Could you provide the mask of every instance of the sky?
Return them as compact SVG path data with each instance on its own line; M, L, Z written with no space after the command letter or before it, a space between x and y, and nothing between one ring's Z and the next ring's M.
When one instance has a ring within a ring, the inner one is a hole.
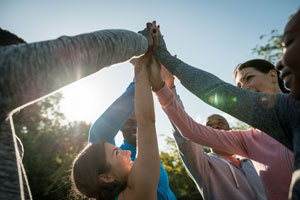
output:
M36 0L0 0L0 27L14 33L29 43L47 40L55 39L63 35L71 36L106 29L125 29L135 31L142 30L147 22L156 20L159 25L170 53L175 54L186 63L214 74L226 82L234 84L232 73L237 64L259 57L251 52L254 46L266 43L258 38L262 35L270 33L271 30L276 29L282 33L289 16L297 11L300 5L299 0L253 0L249 1L243 0L162 0L153 0L149 1L135 0L126 1L122 0L107 1L99 0L69 0L63 1L54 0L50 1ZM108 67L84 79L70 85L63 89L64 98L61 103L61 110L69 120L83 120L91 123L97 119L105 110L127 87L133 78L133 68L129 62ZM188 114L198 122L203 123L206 117L212 114L217 113L226 117L233 126L237 121L232 117L217 110L204 103L186 89L176 80L176 87ZM156 127L159 138L160 151L167 148L164 142L165 135L171 136L171 125L154 95L156 118ZM122 141L122 135L118 134L117 145Z

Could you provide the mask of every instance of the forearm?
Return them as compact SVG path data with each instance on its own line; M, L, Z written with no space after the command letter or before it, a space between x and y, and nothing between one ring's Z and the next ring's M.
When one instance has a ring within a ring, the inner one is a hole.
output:
M160 165L158 147L155 126L154 111L154 107L153 102L152 93L149 80L146 65L141 66L135 66L135 78L136 82L135 89L135 112L137 123L137 138L138 154L135 162L136 172L135 170L136 178L136 184L138 188L146 194L156 192L159 178L160 169Z
M147 65L143 63L140 66L136 67L135 72L135 79L136 83L135 92L135 109L137 121L137 123L147 123L149 122L154 124L155 123L155 119L153 101L152 93L148 76Z
M252 126L265 132L276 139L292 150L291 133L287 130L293 127L292 123L286 123L286 129L281 124L282 122L287 121L291 122L292 120L287 120L283 118L290 118L281 106L285 104L278 101L282 99L280 95L274 95L266 94L250 91L236 87L221 80L217 77L200 69L193 67L171 56L167 51L162 50L158 50L153 53L157 59L172 73L176 76L185 87L202 100L208 104L221 110L247 123ZM296 109L300 109L298 105Z
M93 143L98 141L99 140L105 140L113 144L114 144L114 139L118 132L134 111L134 82L132 82L124 93L100 116L94 123L91 127L90 131L89 132L89 142Z
M106 66L125 61L134 56L138 56L146 52L148 45L147 39L141 35L127 30L104 30L91 33L70 37L63 36L55 40L21 45L13 45L0 48L0 73L1 103L4 102L9 105L9 109L11 109L50 93L60 88L95 72Z
M157 139L155 132L155 120L153 100L152 93L148 76L147 65L137 67L139 68L135 70L136 87L135 88L135 113L137 122L138 132L139 133L138 138L138 144L139 154L147 154L148 157L151 154L156 157L158 157Z
M184 110L178 103L168 88L164 87L163 89L155 93L158 95L160 104L161 104L163 109L168 116L176 126L179 130L182 135L187 138L193 142L206 146L214 148L233 153L238 153L239 155L246 156L247 154L246 148L244 144L244 137L249 136L245 134L238 134L237 132L229 131L217 130L210 127L204 126L194 121Z

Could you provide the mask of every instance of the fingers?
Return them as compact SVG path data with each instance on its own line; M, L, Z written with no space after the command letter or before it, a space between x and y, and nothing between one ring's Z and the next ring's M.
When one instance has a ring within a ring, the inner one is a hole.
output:
M158 47L158 29L156 25L156 21L154 20L152 23L152 30L153 44L153 50L156 50Z

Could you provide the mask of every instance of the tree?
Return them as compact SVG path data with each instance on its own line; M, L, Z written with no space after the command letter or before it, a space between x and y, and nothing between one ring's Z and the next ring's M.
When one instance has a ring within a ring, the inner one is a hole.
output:
M59 111L59 103L62 95L58 93L38 103L25 108L15 117L15 124L16 132L23 143L25 151L23 161L28 177L32 193L33 199L68 199L69 195L70 195L71 185L69 178L72 162L77 154L87 142L89 127L89 125L84 122L68 122L65 118L64 114Z
M168 147L168 152L163 152L163 150L160 154L160 158L167 173L168 174L170 187L178 199L187 199L191 200L196 199L202 199L202 198L195 184L188 174L181 159L175 142L174 139L168 136L165 140L166 140Z
M264 58L272 63L277 63L282 55L282 38L283 38L282 34L278 32L278 30L273 29L269 34L265 34L260 36L261 41L262 40L268 38L267 41L268 42L264 45L257 45L254 49L253 47L252 51L260 56L264 56Z
M283 34L277 30L275 29L274 29L268 34L264 34L260 36L260 40L267 39L267 40L266 44L262 45L257 45L252 49L252 53L260 56L264 56L264 58L272 63L277 63L282 55L282 51L283 47L282 45L283 39ZM288 19L290 19L295 15L293 14L291 15L290 15Z

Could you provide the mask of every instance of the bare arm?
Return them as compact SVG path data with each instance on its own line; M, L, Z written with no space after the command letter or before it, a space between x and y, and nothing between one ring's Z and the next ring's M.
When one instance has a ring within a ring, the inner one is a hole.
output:
M157 195L157 189L160 171L160 164L158 147L155 126L155 121L153 101L152 93L148 76L147 65L146 55L139 59L138 58L138 62L134 63L135 67L135 78L136 82L135 89L135 113L137 121L137 144L138 152L137 157L134 164L129 176L127 190L125 190L123 195L124 199L156 199Z

